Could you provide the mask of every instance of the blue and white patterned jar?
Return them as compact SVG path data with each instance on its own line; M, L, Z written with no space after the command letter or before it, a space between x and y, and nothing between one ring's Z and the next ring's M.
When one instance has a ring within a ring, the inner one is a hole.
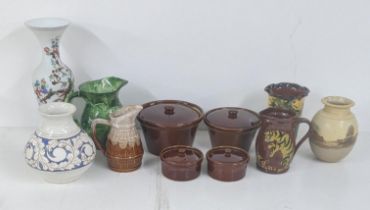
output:
M95 146L91 138L80 128L76 124L73 120L72 116L76 109L74 105L62 102L54 102L42 105L39 108L40 115L42 116L41 125L40 125L27 143L25 149L25 158L28 165L40 172L46 181L54 183L65 183L73 181L79 178L92 164L96 154Z

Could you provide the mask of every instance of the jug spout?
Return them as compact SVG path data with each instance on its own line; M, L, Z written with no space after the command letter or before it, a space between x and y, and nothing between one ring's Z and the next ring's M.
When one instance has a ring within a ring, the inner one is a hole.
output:
M112 76L110 77L102 78L100 81L101 89L104 90L109 90L109 89L113 92L115 92L119 91L122 87L128 83L128 81L121 78L116 77Z
M111 114L110 118L111 118L112 123L117 125L117 127L126 126L133 126L135 125L135 121L137 114L144 108L140 105L127 105L129 106L124 106L119 109Z

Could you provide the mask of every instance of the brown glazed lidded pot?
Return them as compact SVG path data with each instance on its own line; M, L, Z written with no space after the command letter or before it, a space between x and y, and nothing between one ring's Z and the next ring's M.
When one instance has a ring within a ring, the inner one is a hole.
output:
M138 114L138 120L141 124L149 152L158 156L162 149L174 145L186 145L191 146L193 143L197 128L199 123L203 118L203 110L198 106L189 102L174 100L162 100L158 101L155 101L143 104L144 109Z
M209 129L209 134L211 139L211 143L213 147L226 145L231 146L239 147L244 149L248 151L258 128L260 127L261 121L257 113L247 109L234 107L224 107L222 108L218 108L211 110L205 114L204 121Z
M213 178L222 181L235 181L240 179L244 177L246 172L247 165L250 159L248 153L243 149L237 147L227 146L219 146L213 148L207 152L206 156L208 163L208 174Z
M201 168L201 164L203 159L203 153L199 150L195 148L189 146L181 145L175 145L166 148L161 151L160 156L162 163L162 171L163 175L170 179L178 181L185 181L194 179L199 176Z

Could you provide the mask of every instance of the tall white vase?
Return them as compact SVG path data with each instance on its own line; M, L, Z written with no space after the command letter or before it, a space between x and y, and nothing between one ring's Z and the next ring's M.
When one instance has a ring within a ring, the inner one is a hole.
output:
M59 44L62 34L69 25L69 21L59 18L39 18L30 20L24 23L26 26L31 29L38 39L42 48L42 58L41 62L34 72L33 77L33 88L38 100L39 104L58 101L64 101L69 94L72 93L74 85L74 78L71 70L61 61L59 51Z
M40 126L36 130L27 143L25 147L25 156L26 162L31 168L35 169L46 181L54 183L67 183L78 179L92 164L96 154L95 146L92 140L82 129L77 126L72 117L73 113L76 111L76 107L72 104L63 102L49 102L51 103L41 105L39 108L39 112L42 118Z

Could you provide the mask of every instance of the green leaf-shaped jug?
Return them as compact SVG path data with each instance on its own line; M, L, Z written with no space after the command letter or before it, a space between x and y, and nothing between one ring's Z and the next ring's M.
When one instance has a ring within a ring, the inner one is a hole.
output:
M113 77L107 77L97 80L89 81L84 83L79 86L79 90L73 93L68 97L67 101L69 102L76 97L80 97L84 99L86 103L81 119L79 122L80 126L87 132L89 136L92 136L91 124L94 119L98 118L109 119L109 114L121 107L121 104L119 100L118 93L121 88L129 82L121 78ZM96 128L96 135L98 139L100 139L102 145L105 145L107 137L109 131L109 127L105 125L98 125Z

